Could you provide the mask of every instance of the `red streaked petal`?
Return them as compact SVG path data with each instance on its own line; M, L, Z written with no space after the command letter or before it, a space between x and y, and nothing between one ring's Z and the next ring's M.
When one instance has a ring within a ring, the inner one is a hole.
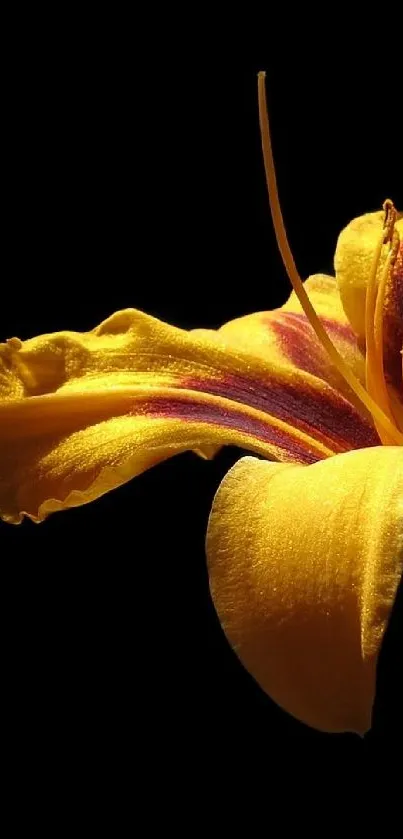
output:
M216 446L231 444L280 460L308 463L354 447L377 445L378 439L373 428L338 391L319 378L272 358L272 362L230 345L215 333L200 335L177 329L133 309L116 313L91 332L83 334L70 332L41 336L22 343L15 340L0 347L0 513L6 520L19 521L23 511L36 520L55 510L88 502L165 458L187 449L211 453Z
M227 323L220 328L219 335L227 346L243 350L270 364L276 362L293 370L302 370L319 378L338 390L348 399L352 398L351 391L332 363L319 341L300 304L296 295L292 292L286 304L279 309L243 316ZM326 330L337 349L359 380L364 384L365 378L365 360L356 337L349 323L342 306L335 279L325 275L313 275L304 284L311 301ZM195 334L210 334L210 330L195 330Z
M384 342L384 360L385 374L389 384L394 388L403 408L402 360L401 354L403 347L403 241L401 241L399 250L386 292L383 330Z

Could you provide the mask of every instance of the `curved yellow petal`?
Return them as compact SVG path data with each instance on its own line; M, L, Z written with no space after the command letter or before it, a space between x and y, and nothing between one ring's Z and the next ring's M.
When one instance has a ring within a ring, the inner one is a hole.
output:
M246 456L232 468L220 486L212 507L207 536L208 569L213 600L225 633L247 670L280 706L310 726L329 732L355 731L363 734L370 726L375 689L377 657L402 570L403 556L403 449L399 447L382 447L346 453L308 467L265 462Z
M374 255L381 235L385 216L384 211L365 214L355 219L347 225L338 238L334 261L336 273L337 285L346 315L359 340L365 345L365 330L366 292L373 264ZM399 411L403 410L403 394L401 364L401 353L403 342L403 216L397 219L395 226L395 234L400 240L400 246L396 261L386 283L383 319L383 341L384 369L387 382L394 388L395 397L401 402ZM377 272L378 283L384 268L387 252L385 248L380 256Z
M66 332L44 335L24 342L14 339L0 346L0 514L6 521L19 522L23 512L38 521L54 510L86 503L167 457L189 449L211 457L216 446L233 444L270 458L308 463L350 448L377 444L378 438L370 422L360 416L351 404L318 377L274 363L269 364L240 349L232 348L213 334L200 336L181 330L132 309L115 313L94 330L83 334Z
M348 319L357 335L361 338L365 338L365 302L368 280L371 274L374 255L382 231L385 215L384 210L377 212L367 213L353 220L343 229L338 238L334 260L337 283L343 307ZM396 221L395 228L401 239L403 238L403 216ZM380 279L386 256L385 252L380 259L378 269L378 277Z

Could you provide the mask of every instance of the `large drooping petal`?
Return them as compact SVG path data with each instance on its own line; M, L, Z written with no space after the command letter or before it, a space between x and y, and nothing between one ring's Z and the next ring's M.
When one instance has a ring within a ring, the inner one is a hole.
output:
M343 396L320 378L293 367L261 359L240 348L235 348L214 333L199 336L171 326L135 310L116 312L93 331L84 334L65 332L37 337L22 343L16 338L0 346L0 514L8 521L19 522L23 511L37 521L55 510L88 502L158 462L184 450L209 451L212 447L230 443L278 460L309 463L338 452L379 443L371 422L360 415Z
M346 453L310 466L270 463L250 457L240 459L223 480L213 504L207 536L207 553L212 597L226 635L246 668L263 688L280 706L308 725L329 732L354 731L363 733L371 726L371 712L375 693L377 656L402 571L403 555L403 449L399 447L380 447Z
M341 233L338 240L335 256L335 265L337 285L345 312L359 340L365 345L365 329L366 293L377 245L382 232L385 215L382 211L367 214L353 220ZM393 390L392 400L397 399L400 404L400 413L403 409L402 363L401 354L403 346L403 216L396 220L394 236L400 238L400 243L397 258L386 282L383 318L383 359L386 381ZM382 274L387 253L385 248L380 257L377 271L378 283Z

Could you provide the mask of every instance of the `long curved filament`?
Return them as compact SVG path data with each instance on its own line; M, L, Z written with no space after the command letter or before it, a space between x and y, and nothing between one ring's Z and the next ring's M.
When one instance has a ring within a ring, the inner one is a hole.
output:
M265 170L270 205L277 242L288 276L304 312L322 345L328 354L331 360L360 402L372 416L375 424L383 429L394 444L403 445L403 436L392 421L378 405L356 377L340 355L324 328L312 305L298 273L288 241L279 200L270 133L265 84L265 74L262 70L258 75L258 88L259 118Z

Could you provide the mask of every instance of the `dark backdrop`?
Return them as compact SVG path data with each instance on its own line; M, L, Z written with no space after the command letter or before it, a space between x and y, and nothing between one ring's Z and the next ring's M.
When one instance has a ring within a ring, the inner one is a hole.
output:
M264 183L257 118L256 78L258 69L266 69L273 138L281 197L290 240L301 275L331 271L337 233L352 217L379 207L386 196L403 206L402 178L398 163L396 66L375 55L371 60L340 51L337 62L330 50L276 50L277 35L270 33L263 51L230 36L217 44L203 36L143 46L141 31L105 21L67 30L57 26L51 39L25 37L16 47L6 86L6 155L3 161L7 177L5 254L0 319L0 339L62 329L87 330L118 308L134 306L182 327L214 327L235 316L280 305L290 291L275 244ZM278 746L305 751L315 744L331 754L366 751L379 742L392 744L402 733L398 681L401 605L395 611L381 658L374 728L364 741L349 734L337 737L315 733L279 710L244 671L226 643L210 602L204 555L204 537L211 501L221 479L240 453L227 449L209 464L189 453L166 463L90 506L53 516L44 525L0 526L2 587L5 607L6 685L9 730L33 762L40 756L105 770L130 764L153 778L175 762L190 778L205 757L224 772L235 766L241 777ZM116 769L130 787L132 776Z

